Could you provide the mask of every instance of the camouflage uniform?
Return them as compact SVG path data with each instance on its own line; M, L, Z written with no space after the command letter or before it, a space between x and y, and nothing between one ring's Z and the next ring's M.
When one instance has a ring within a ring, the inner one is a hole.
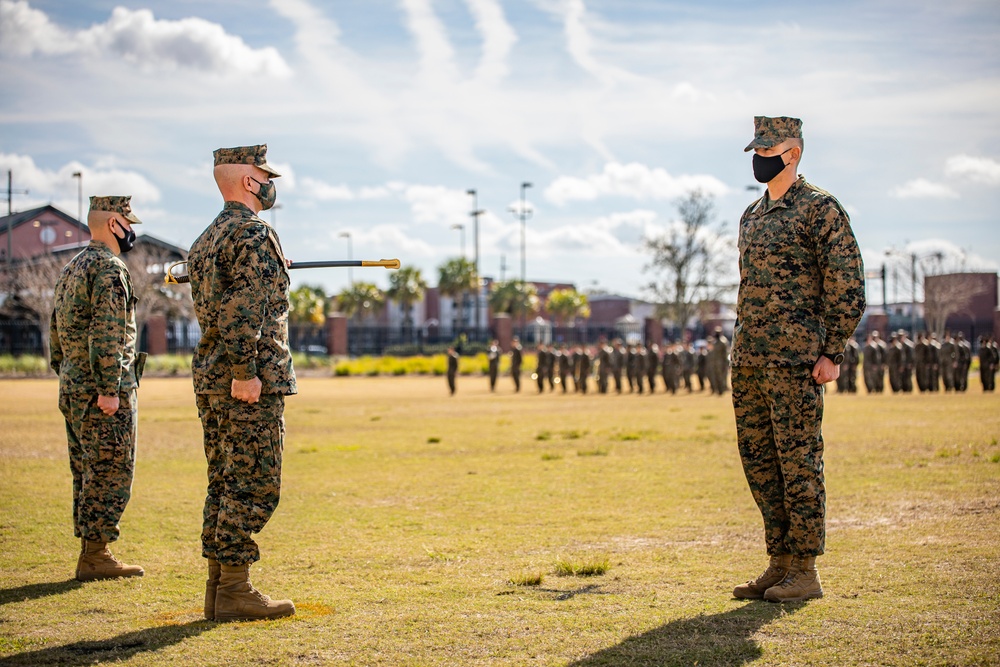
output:
M490 344L487 351L488 367L488 372L490 387L490 392L495 391L495 386L497 381L499 370L500 350L496 340Z
M523 357L523 350L519 341L515 339L510 352L511 358L511 374L515 387L515 393L520 392L521 376L521 369Z
M208 468L208 489L204 507L202 540L203 556L228 566L242 566L259 560L259 550L251 535L263 529L279 503L284 430L284 397L298 392L288 341L289 277L281 246L274 230L242 203L226 201L221 213L191 246L188 265L195 310L202 334L192 362L197 405L204 432L204 445ZM231 397L232 380L248 381L256 377L262 382L260 402L251 404ZM248 151L243 163L266 167L262 157L267 146L216 150L216 164L234 164L239 157L221 151Z
M120 535L119 521L130 499L136 451L137 389L146 353L136 353L135 295L128 270L124 262L103 242L94 240L65 266L54 289L54 307L50 323L50 365L59 377L59 407L65 419L72 479L74 531L76 537L95 542L114 542ZM129 197L91 197L91 210L120 213L133 224L140 222L130 211ZM108 417L97 405L98 395L119 397L119 409Z
M841 354L864 312L865 298L862 258L846 212L832 195L809 184L800 176L779 200L771 202L766 194L746 208L739 225L740 275L736 325L732 347L732 387L740 453L749 486L763 517L766 547L769 555L817 556L825 551L825 496L822 434L823 390L810 376L821 354ZM747 149L775 146L786 138L800 136L800 120L756 118L757 139Z
M616 393L620 394L622 390L622 375L625 364L625 354L620 340L616 339L613 344L611 356L611 372L614 380Z

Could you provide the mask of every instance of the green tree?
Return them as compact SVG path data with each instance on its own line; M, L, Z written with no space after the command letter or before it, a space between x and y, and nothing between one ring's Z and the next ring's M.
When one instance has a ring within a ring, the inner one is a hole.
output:
M423 297L427 284L419 268L406 266L390 274L390 286L386 293L388 297L399 304L404 314L404 324L412 326L412 306Z
M305 285L291 291L289 297L290 304L289 313L289 321L293 323L302 324L322 325L325 321L327 299L324 291L321 287Z
M341 291L337 296L338 308L350 317L357 317L362 321L381 312L385 306L386 296L384 292L373 283L357 282Z
M474 263L464 258L453 258L438 267L439 275L438 287L440 295L454 298L458 306L458 323L464 323L464 305L466 293L476 289L478 281Z
M582 294L571 288L553 290L549 295L546 302L546 309L560 325L571 325L577 317L587 318L591 314L586 294Z
M512 316L531 316L538 312L540 303L535 286L530 283L523 283L517 279L509 281L493 283L488 300L491 310L496 313L506 313Z

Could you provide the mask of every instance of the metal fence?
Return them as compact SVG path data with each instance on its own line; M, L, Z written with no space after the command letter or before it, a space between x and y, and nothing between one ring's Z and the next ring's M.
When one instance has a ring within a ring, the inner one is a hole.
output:
M40 330L37 324L31 321L23 320L0 320L0 354L15 356L30 355L41 355L43 350Z

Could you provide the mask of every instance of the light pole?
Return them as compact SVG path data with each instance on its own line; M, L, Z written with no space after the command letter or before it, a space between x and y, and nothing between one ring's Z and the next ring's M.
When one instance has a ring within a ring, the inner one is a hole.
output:
M462 259L465 259L465 235L464 231L465 225L457 223L450 226L452 230L459 230L460 232L461 253Z
M353 259L352 254L352 237L350 232L344 231L337 236L342 237L347 239L348 253L348 261L351 261ZM353 281L352 268L348 267L348 271L349 283L350 287L353 288Z
M466 193L473 198L473 207L470 215L473 219L474 249L474 265L476 280L474 325L477 337L479 333L480 329L481 294L482 288L479 265L480 261L479 242L479 218L483 211L478 208L477 189L468 189Z
M77 171L72 174L72 177L78 179L78 223L83 224L82 217L83 202L82 187L82 171ZM81 233L79 226L77 229L77 234Z
M271 208L271 226L276 228L276 213L277 209L283 208L281 203L275 203Z
M522 182L520 189L520 205L519 209L516 213L521 222L521 276L522 290L526 282L526 220L531 216L531 212L527 210L526 201L526 189L532 187L532 183L528 182Z

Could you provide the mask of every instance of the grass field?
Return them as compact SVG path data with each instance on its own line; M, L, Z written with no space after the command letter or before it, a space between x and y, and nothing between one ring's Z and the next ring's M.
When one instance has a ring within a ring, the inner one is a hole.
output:
M493 396L484 378L460 378L458 395L448 398L443 378L305 378L288 404L282 502L259 539L264 559L252 569L253 581L266 593L295 600L298 614L276 622L216 624L200 618L205 572L198 541L206 471L190 379L149 379L141 388L139 456L133 491L115 553L147 569L142 579L79 584L71 579L79 546L72 536L70 477L55 380L0 380L0 665L245 665L1000 665L1000 395L983 395L976 380L967 395L828 396L825 428L829 523L826 555L818 559L826 597L803 604L782 605L734 600L732 587L759 573L765 564L759 516L739 465L730 397L513 394L507 377Z

